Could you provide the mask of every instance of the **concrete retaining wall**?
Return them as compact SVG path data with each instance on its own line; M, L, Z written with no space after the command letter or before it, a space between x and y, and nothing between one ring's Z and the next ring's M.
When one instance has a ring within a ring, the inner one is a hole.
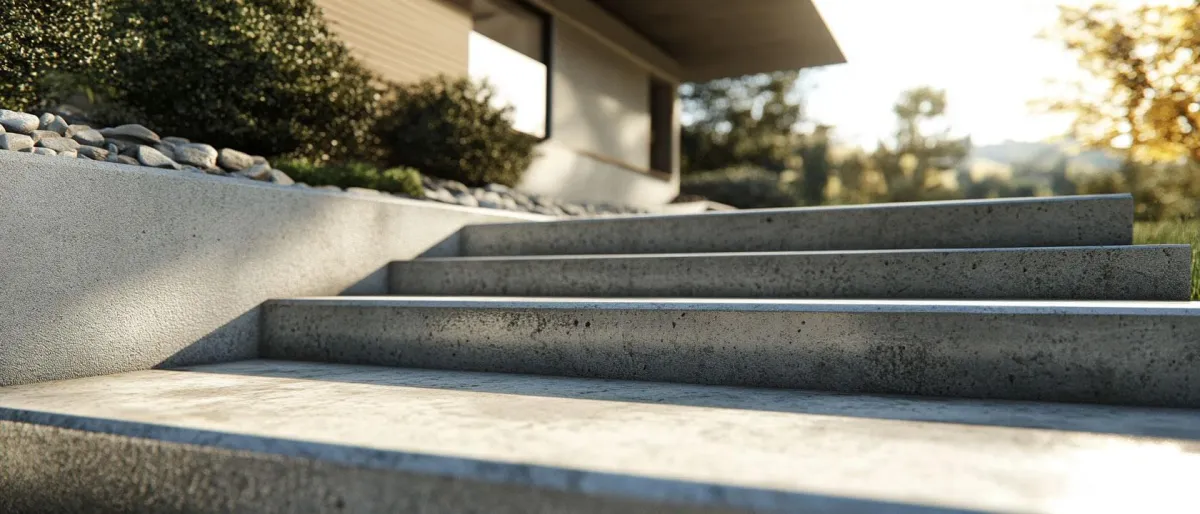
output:
M0 386L112 373L155 367L219 362L250 358L257 354L259 306L266 299L316 295L386 293L386 264L422 255L452 255L457 252L457 232L464 224L536 219L540 216L449 206L391 197L367 197L90 161L0 152Z

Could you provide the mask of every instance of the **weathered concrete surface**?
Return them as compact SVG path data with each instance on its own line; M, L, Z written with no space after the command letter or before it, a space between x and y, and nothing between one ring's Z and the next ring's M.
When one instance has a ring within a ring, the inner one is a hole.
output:
M443 256L457 253L452 236L463 224L524 219L492 211L438 206L425 202L363 197L115 164L0 152L0 386L149 368L157 365L228 361L256 356L258 305L267 298L350 292L381 294L386 292L386 264L392 260L413 258L438 244Z
M0 511L133 512L191 511L202 512L672 512L710 508L717 512L1154 512L1175 510L1193 500L1191 485L1200 469L1200 416L1194 411L923 400L572 379L257 361L205 367L190 371L151 371L0 389ZM1114 425L1152 431L1168 425L1186 437L1181 440L1103 432ZM1050 429L973 424L977 421L1009 424L1047 423ZM903 415L899 420L872 417L876 409Z
M390 266L392 294L430 295L601 297L798 298L1045 299L1136 300L1187 301L1191 292L1191 251L1188 245L1069 247L964 250L900 250L832 252L798 252L591 256L457 257L397 261Z
M474 297L361 297L270 301L265 306L261 355L266 358L606 378L953 397L1191 407L1200 405L1200 302L1080 302L821 300L629 300Z
M54 513L157 514L168 512L227 514L312 514L394 513L451 514L470 512L509 514L556 514L565 512L595 514L723 513L731 509L667 505L514 486L412 471L338 464L336 459L313 458L311 454L331 447L252 438L231 434L178 430L173 435L198 442L187 444L169 442L160 436L171 429L113 422L109 427L141 434L133 437L40 424L0 421L0 444L6 445L0 463L8 467L0 470L0 509L7 514L41 514ZM250 440L265 445L265 452L225 449ZM420 460L423 456L390 454L390 458ZM70 425L78 424L70 418L46 417ZM356 447L346 453L370 453ZM445 459L448 468L454 466L452 459Z
M668 253L953 248L1002 248L1006 247L1126 245L1132 242L1133 200L1128 194L1020 199L978 200L719 212L692 215L627 217L606 219L564 220L538 224L510 223L466 227L463 231L463 256Z

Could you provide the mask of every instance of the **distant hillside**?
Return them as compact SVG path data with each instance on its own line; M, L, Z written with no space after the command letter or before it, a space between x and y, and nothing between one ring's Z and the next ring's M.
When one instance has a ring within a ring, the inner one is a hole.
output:
M1114 171L1119 169L1121 164L1120 157L1110 152L1099 150L1084 150L1077 143L1069 141L1057 142L1024 142L1010 141L998 144L976 146L960 168L972 170L979 162L989 166L999 164L1022 169L1044 172L1050 170L1062 156L1068 157L1068 168L1080 172L1099 171Z
M1084 149L1077 143L1071 141L1051 142L1031 142L1007 141L997 144L974 146L968 157L961 162L956 170L962 179L990 177L1006 180L1024 181L1031 178L1033 182L1043 182L1052 179L1047 176L1056 166L1062 157L1067 157L1067 169L1072 173L1087 173L1119 171L1122 162L1121 156L1109 151ZM836 161L850 154L864 150L850 146L836 146L831 149L831 155Z

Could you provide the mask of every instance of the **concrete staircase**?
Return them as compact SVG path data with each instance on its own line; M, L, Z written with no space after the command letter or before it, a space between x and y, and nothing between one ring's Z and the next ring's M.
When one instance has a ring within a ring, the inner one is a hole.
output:
M0 511L225 512L1114 512L1177 510L1194 502L1189 485L1200 472L1200 304L1188 301L1191 261L1187 245L1132 246L1132 200L1125 195L751 211L467 226L459 235L460 257L395 262L389 267L392 296L279 299L264 305L258 360L0 388Z

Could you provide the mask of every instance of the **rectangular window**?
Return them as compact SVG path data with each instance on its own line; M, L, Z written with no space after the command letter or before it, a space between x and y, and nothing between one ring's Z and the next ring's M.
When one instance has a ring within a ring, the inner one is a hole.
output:
M652 170L665 172L669 174L673 172L676 148L674 146L676 87L672 84L652 78L649 85L649 108L651 117L650 146L650 166Z
M475 0L472 11L474 27L469 39L469 74L472 78L489 82L496 91L495 103L511 105L514 109L514 120L516 129L539 138L548 138L550 94L549 64L550 60L550 23L549 16L517 0Z

